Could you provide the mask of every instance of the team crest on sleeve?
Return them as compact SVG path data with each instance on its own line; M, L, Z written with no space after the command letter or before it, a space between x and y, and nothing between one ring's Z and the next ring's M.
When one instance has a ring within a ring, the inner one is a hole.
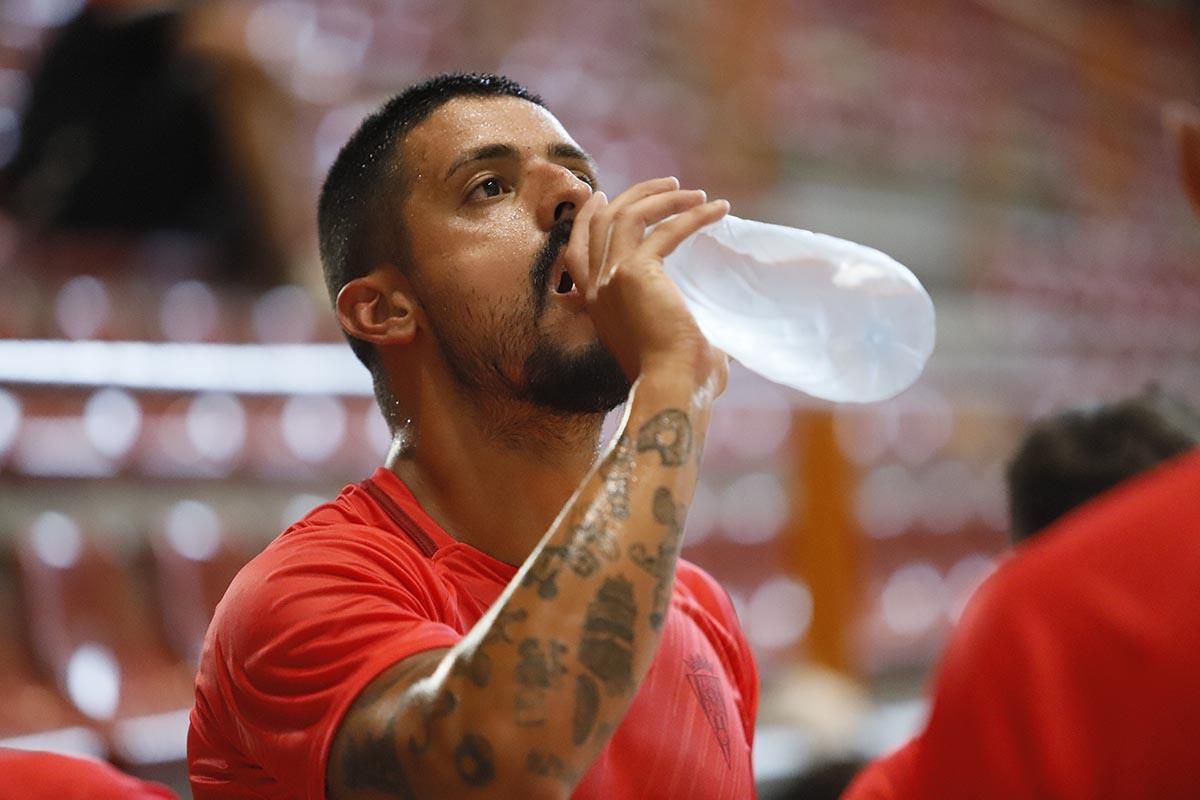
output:
M730 733L722 680L717 676L711 664L699 654L693 654L684 660L689 671L686 676L696 695L697 699L716 738L727 767L731 766L731 754Z

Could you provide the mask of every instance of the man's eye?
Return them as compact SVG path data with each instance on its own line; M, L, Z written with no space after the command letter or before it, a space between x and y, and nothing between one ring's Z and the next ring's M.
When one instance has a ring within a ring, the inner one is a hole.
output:
M484 198L486 199L496 197L503 193L505 189L503 182L498 178L489 178L478 184L470 193L470 198Z

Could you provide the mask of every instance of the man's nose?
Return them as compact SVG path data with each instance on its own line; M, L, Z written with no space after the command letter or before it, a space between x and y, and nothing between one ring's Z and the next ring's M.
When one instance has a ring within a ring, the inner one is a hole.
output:
M592 187L569 169L556 165L547 165L545 176L547 182L546 189L539 202L538 215L538 224L544 230L548 231L556 224L565 220L573 219L575 215L592 194Z

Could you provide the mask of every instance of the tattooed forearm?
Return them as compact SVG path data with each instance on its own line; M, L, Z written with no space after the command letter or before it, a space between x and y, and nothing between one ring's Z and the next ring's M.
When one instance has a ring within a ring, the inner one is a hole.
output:
M520 659L517 665L515 678L519 686L516 695L516 724L524 726L545 724L547 711L547 695L550 690L560 689L567 669L562 661L569 648L557 640L549 639L544 644L536 638L525 638L518 648Z
M567 548L566 561L578 575L585 577L594 574L599 567L601 559L614 563L619 557L619 547L615 536L607 530L605 521L597 515L590 515L585 520L574 528L571 540Z
M600 697L597 683L590 675L580 674L576 676L575 701L573 717L572 738L575 746L581 746L586 742L591 733L595 723L600 704Z
M536 586L541 599L552 599L558 595L558 576L565 565L581 577L589 577L599 570L602 560L614 563L619 557L619 547L616 537L606 529L605 521L595 513L586 515L584 521L572 527L572 536L564 546L549 545L545 546L524 578L523 587Z
M488 785L495 776L495 770L492 746L486 738L479 734L466 733L454 751L454 761L457 772L462 781L470 786L478 787Z
M550 545L546 545L538 555L522 581L522 587L536 587L538 596L545 600L554 599L558 594L558 588L557 579L566 558L566 547Z
M500 611L484 640L485 644L501 641L507 644L513 644L513 640L508 633L508 625L523 622L528 618L528 611L522 608L506 609Z
M618 439L611 454L600 468L600 475L604 482L604 493L607 500L610 515L616 520L626 520L629 516L629 490L634 462L634 450L628 434L623 432Z
M525 621L529 612L524 609L505 609L500 612L480 645L472 651L462 653L452 669L452 674L464 677L480 688L486 688L491 681L492 669L492 659L485 647L496 643L513 644L513 640L508 633L508 626Z
M567 764L555 754L535 749L528 754L526 766L529 772L545 777L556 779L569 785L574 785L578 780L578 774Z
M438 694L430 706L422 712L423 729L421 733L411 736L408 744L410 752L414 755L421 755L428 751L433 739L433 728L436 722L454 712L458 705L458 699L454 692L443 688Z
M588 606L579 651L579 661L603 683L610 696L630 692L633 682L633 647L637 610L632 583L622 575L606 579Z
M433 726L440 718L448 716L458 707L458 695L444 687L429 707L421 714L422 728L421 732L408 737L408 751L416 756L426 752L433 740Z
M453 675L465 678L480 688L486 688L491 681L492 669L492 663L490 655L481 647L477 647L473 652L463 654L456 662L451 671Z
M682 535L681 511L677 506L669 489L660 486L655 492L652 509L655 521L667 527L667 535L659 545L655 554L651 554L643 543L634 543L629 550L629 559L656 579L653 596L653 602L649 621L654 630L661 630L669 610L670 600L670 591Z
M378 735L369 735L351 738L343 749L341 757L341 768L345 778L345 786L350 789L378 791L406 800L415 800L416 796L413 791L396 752L396 721L393 717Z
M655 415L640 428L637 439L637 452L658 451L663 466L679 466L686 463L692 448L692 427L687 414L677 409L667 409Z

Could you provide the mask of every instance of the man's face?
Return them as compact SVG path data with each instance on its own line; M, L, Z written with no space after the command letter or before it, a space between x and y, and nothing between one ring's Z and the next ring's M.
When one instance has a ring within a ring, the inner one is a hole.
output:
M514 97L463 98L450 100L409 133L402 147L408 194L400 210L406 235L409 272L440 350L457 382L469 393L519 398L550 409L573 413L606 412L625 400L631 386L612 356L598 340L581 295L564 278L563 252L574 215L595 188L595 166L550 113L536 105Z

